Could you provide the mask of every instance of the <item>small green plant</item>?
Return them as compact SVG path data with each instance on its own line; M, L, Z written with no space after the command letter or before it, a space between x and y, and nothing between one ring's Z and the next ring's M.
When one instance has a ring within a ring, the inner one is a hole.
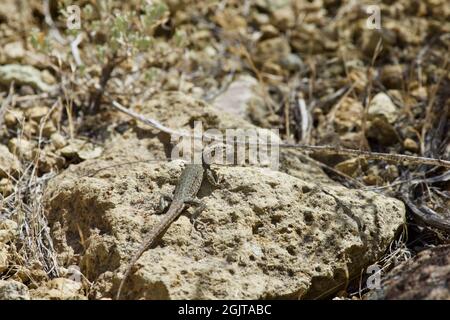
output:
M163 2L150 4L146 1L131 1L130 10L119 10L115 8L119 3L122 8L123 3L112 0L105 0L89 3L81 8L82 29L74 33L74 30L67 30L66 35L74 38L77 32L84 32L94 48L90 54L92 55L84 58L89 60L89 65L101 65L100 79L98 84L90 96L88 104L88 109L90 113L94 113L98 111L107 84L114 69L127 59L141 53L151 50L153 43L153 35L154 31L160 24L164 23L168 15L168 7ZM67 14L64 10L64 1L61 8L62 16L67 18ZM80 68L79 64L76 68Z
M45 54L49 54L52 48L49 40L45 33L34 27L31 31L28 39L32 46L38 51Z

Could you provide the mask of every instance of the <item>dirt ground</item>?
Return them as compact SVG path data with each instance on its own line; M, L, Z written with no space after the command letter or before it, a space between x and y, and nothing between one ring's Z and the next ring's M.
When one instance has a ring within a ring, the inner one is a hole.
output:
M92 1L26 1L4 0L0 2L0 299L112 299L120 279L115 270L123 268L147 231L139 227L155 220L143 214L126 218L112 209L130 200L128 210L149 211L140 194L121 198L120 187L140 189L139 181L146 181L151 199L177 182L178 167L152 165L104 172L94 180L84 180L85 170L115 165L120 161L168 160L169 137L119 111L117 105L143 114L174 130L193 128L194 121L200 121L208 128L256 128L264 133L274 129L283 143L296 146L288 151L281 146L281 172L239 171L239 165L220 170L230 181L223 190L202 194L221 215L233 203L240 211L233 233L221 229L222 220L205 215L200 222L216 226L191 242L201 247L197 259L209 259L204 265L236 261L236 274L262 273L247 288L207 283L204 295L196 295L188 275L183 286L177 288L170 279L164 288L156 286L159 270L144 266L160 259L179 266L173 277L190 261L185 259L189 238L172 239L169 230L163 246L148 254L130 286L129 298L229 298L450 299L448 257L450 226L450 2L443 0L354 1L350 0L241 0ZM365 245L341 243L326 248L334 252L316 253L323 235L312 234L307 242L303 233L311 226L299 198L318 208L316 223L329 221L329 200L358 223L354 229L345 225L333 232L349 238L358 232ZM267 231L280 247L262 246L264 251L288 249L286 257L243 262L232 255L217 255L211 242L225 240L218 248L231 248L231 236L264 243L254 230L266 224L285 226ZM367 282L366 266L374 264L382 267L381 292L360 285ZM383 218L374 232L364 215L365 201L374 201ZM284 197L272 189L277 182L285 193L299 185L306 198ZM287 228L301 224L300 240L286 235ZM267 217L277 210L300 215L289 218ZM313 241L307 252L289 249L294 242L302 246ZM191 225L181 219L175 227L182 235ZM295 261L295 256L310 260L311 270ZM320 187L319 195L306 195L313 184ZM255 233L246 239L246 222ZM273 269L261 264L284 264ZM222 275L233 286L233 277ZM367 233L359 222L367 222ZM328 285L316 280L323 276ZM204 266L188 271L194 274ZM410 279L412 272L422 275ZM248 209L249 216L239 215Z

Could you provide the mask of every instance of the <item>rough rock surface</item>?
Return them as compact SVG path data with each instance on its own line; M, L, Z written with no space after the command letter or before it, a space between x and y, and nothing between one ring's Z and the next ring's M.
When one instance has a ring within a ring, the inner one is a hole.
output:
M450 245L436 247L421 252L415 257L407 261L396 267L388 273L386 277L382 279L382 289L368 294L368 299L384 299L429 300L450 300Z
M36 289L30 290L31 299L48 300L85 300L86 298L82 291L82 284L83 283L64 278L56 278L49 281L43 286Z
M123 290L124 298L165 299L205 299L312 298L333 293L346 283L347 278L360 273L361 269L381 256L404 220L404 206L400 201L373 193L348 189L332 181L298 152L281 150L280 171L259 167L212 166L222 180L220 187L214 187L205 182L198 195L207 206L197 219L194 228L189 219L190 209L170 227L156 248L145 252L138 262ZM98 299L113 297L128 262L146 234L162 217L155 213L160 194L172 192L184 163L179 160L168 162L163 161L169 152L167 135L132 121L127 130L121 135L111 129L102 156L71 167L50 182L46 194L46 208L54 242L61 263L68 265L81 260L81 271L91 281L95 281L89 297ZM195 120L202 121L205 128L252 128L249 123L224 114L201 102L177 93L160 95L140 108L141 112L173 128L188 128ZM144 159L156 160L151 162L135 162Z
M17 235L17 223L11 220L7 219L0 219L0 273L6 270L8 266L9 254L9 249L10 243L14 240Z
M14 280L10 280L6 281L4 280L0 280L0 300L29 300L30 298L27 286L19 282Z
M21 165L19 161L16 156L15 156L10 152L6 146L2 145L0 145L0 178L4 177L8 177L9 174L14 175L18 172L20 171Z

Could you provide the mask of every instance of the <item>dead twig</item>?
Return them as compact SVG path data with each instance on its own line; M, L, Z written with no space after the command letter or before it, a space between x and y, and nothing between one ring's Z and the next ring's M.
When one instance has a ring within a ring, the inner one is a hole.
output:
M450 168L450 161L441 159L414 156L398 154L392 154L351 149L329 146L317 146L301 144L279 143L278 147L284 148L297 149L308 151L329 153L339 155L356 156L376 160L391 161L399 163L423 164ZM206 138L213 141L224 142L216 136L204 134L200 136L196 136L192 135L187 132L183 132L172 129L163 125L159 122L153 119L145 117L142 115L126 108L116 101L112 101L112 106L121 112L126 114L137 120L142 122L156 129L175 136L182 137L186 137L196 139L201 139ZM242 143L247 145L250 143L242 142Z
M118 57L114 54L112 57L108 58L107 62L102 68L100 80L98 86L93 94L91 95L89 105L89 112L94 113L98 111L101 103L102 97L104 94L106 86L115 68L121 63L127 59L127 56Z

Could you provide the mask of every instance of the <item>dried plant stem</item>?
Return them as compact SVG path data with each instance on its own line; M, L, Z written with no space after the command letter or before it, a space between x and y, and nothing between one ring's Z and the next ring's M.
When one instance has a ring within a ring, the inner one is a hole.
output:
M346 155L362 157L369 159L418 164L425 164L450 168L450 161L446 160L416 156L365 151L361 150L351 149L329 146L317 146L301 144L279 143L277 147L295 149L299 149L307 151L331 153L338 155ZM220 139L214 136L205 134L199 137L198 136L194 136L186 132L183 132L172 129L163 125L154 119L148 118L138 113L126 108L116 101L112 101L112 106L121 112L126 114L137 120L142 122L154 128L169 134L183 137L187 137L197 139L207 138L213 141L218 141L223 142Z

